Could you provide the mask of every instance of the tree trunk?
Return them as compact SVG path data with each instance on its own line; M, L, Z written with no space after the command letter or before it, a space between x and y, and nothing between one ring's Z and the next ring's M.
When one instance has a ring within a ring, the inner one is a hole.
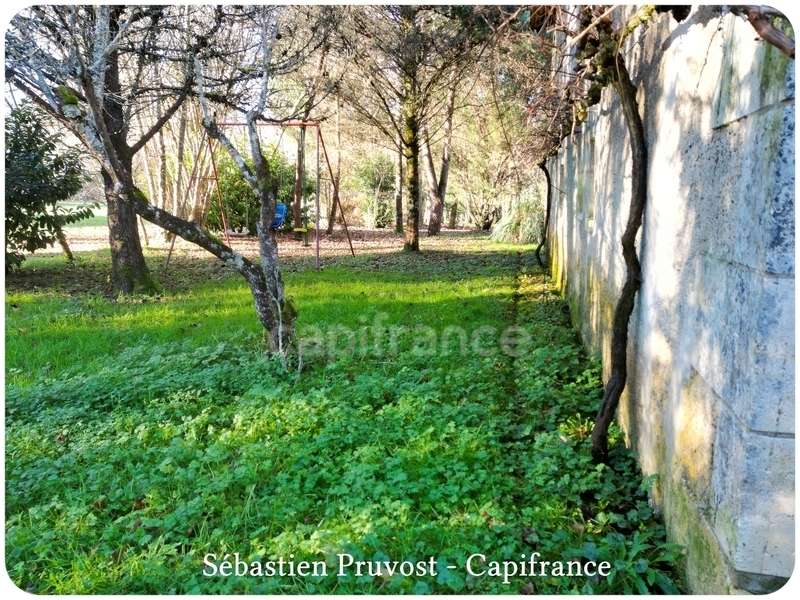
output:
M333 187L333 191L326 233L330 235L333 231L336 218L338 203L339 205L339 188L338 183L334 183Z
M177 158L176 172L173 184L172 197L173 201L174 213L182 218L186 218L188 210L186 204L186 187L183 181L183 175L187 122L186 105L181 110L181 114L179 122L179 127L177 147Z
M131 205L115 190L113 182L108 173L103 171L104 188L107 207L109 238L112 261L112 283L114 291L121 294L152 293L156 289L143 255L137 224L136 215Z
M102 169L107 208L110 248L112 260L112 283L114 292L118 294L151 293L157 289L147 267L142 251L135 211L115 187L112 174ZM108 142L113 148L119 161L120 168L124 170L125 181L132 185L133 156L127 143L128 126L120 98L121 91L119 57L117 51L112 51L109 56L105 76L106 93L103 98L102 115L102 124L108 136ZM114 7L112 11L111 24L112 35L116 35L119 29L119 17L123 7Z
M535 251L536 257L540 267L545 268L545 265L540 254L542 248L546 242L548 233L551 210L551 182L550 175L544 160L538 164L538 166L544 174L546 185L546 199L545 216L542 237Z
M193 152L197 159L193 167L192 173L189 179L189 188L192 192L191 203L191 220L201 225L205 225L206 220L210 205L213 189L209 182L209 177L212 173L211 154L213 151L206 142L205 136L198 136L203 148L199 148Z
M430 215L428 223L428 235L437 235L441 228L441 215L443 207L442 199L439 194L438 178L435 169L429 138L426 131L425 147L426 145L426 156L428 191L430 202Z
M403 204L402 200L403 178L403 163L402 138L398 136L398 141L397 158L395 168L395 192L394 196L395 208L395 233L403 233Z
M406 74L405 78L405 95L403 101L403 149L405 161L405 187L408 194L404 249L408 251L419 251L419 221L420 197L419 174L419 161L420 147L418 114L413 80Z
M305 153L306 125L299 127L299 133L293 202L293 227L299 229L304 227L302 212L303 186L305 175ZM302 115L302 120L307 122L313 109L316 97L322 78L326 75L325 64L326 58L329 51L329 46L327 41L321 50L316 70L317 74L308 92L304 111ZM337 95L337 142L340 147L339 118L340 106Z
M632 161L632 189L628 220L621 239L623 257L626 265L626 278L615 309L612 329L611 352L611 374L606 384L603 400L592 433L592 454L595 462L606 462L608 458L608 431L627 381L627 349L629 321L634 307L636 293L640 288L642 275L635 244L637 234L640 228L647 197L647 152L642 121L637 104L636 91L622 58L617 56L618 75L613 84L620 98L624 116L628 130Z
M169 193L168 192L169 187L168 174L167 155L166 146L164 142L163 128L157 135L159 157L158 198L158 204L161 209L168 210ZM173 210L173 214L178 214ZM159 110L159 118L161 112Z
M57 226L56 231L56 237L69 263L74 262L74 256L68 244L68 242L62 228Z
M448 228L455 229L457 225L458 206L457 202L453 202L450 206L449 214L448 219Z
M417 161L419 166L420 171L419 178L419 184L420 189L417 209L418 215L418 229L425 229L427 226L427 214L429 206L427 202L427 194L423 193L422 186L423 186L422 175L423 177L422 170L424 170L424 164L419 164L423 160L422 151L422 143L420 140L420 150Z
M336 103L336 132L337 150L336 169L333 183L333 194L328 221L326 234L332 234L336 218L337 207L339 207L340 199L339 195L341 166L341 154L342 150L341 141L341 123L340 119L341 107L341 98L337 94Z
M450 159L450 151L452 136L452 125L455 106L456 87L454 84L448 94L446 118L444 128L444 136L442 152L442 161L438 180L436 180L429 140L427 140L427 147L429 159L429 174L433 175L436 187L435 193L431 195L431 209L427 235L432 236L440 234L443 218L448 180Z
M428 226L428 236L434 236L439 234L441 230L444 214L444 205L445 207L444 198L439 193L432 201Z
M144 173L146 188L147 186L148 198L150 202L156 202L157 194L157 183L153 172L150 167L149 145L143 148L140 157ZM137 113L136 117L139 129L143 131L146 131L141 118L141 113Z
M278 267L278 256L276 240L269 227L274 216L275 206L274 197L271 193L262 193L262 199L267 196L267 202L262 203L258 227L261 264L257 264L237 253L195 223L182 219L149 203L135 186L130 185L126 191L126 205L146 220L157 225L206 250L242 275L251 289L258 318L265 330L265 340L271 352L286 351L291 340L296 313L290 301L284 299L284 290Z
M297 149L297 154L293 200L293 226L298 229L303 227L302 215L303 186L305 162L305 147L306 127L302 125L299 129L299 135Z
M150 247L148 234L143 220L139 216L138 221L140 228L141 226L142 236L144 237L145 247L149 248Z
M265 330L265 339L270 352L282 354L288 349L294 331L294 321L296 314L290 302L285 299L283 283L278 264L278 250L275 236L270 227L274 217L276 201L272 191L262 191L259 222L257 227L262 277L249 282L254 297L257 314Z

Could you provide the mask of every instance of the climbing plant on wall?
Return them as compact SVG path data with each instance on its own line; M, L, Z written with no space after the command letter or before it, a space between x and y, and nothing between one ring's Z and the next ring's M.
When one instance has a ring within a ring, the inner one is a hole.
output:
M581 14L582 25L587 33L578 45L578 57L583 63L587 79L591 82L589 98L599 98L599 90L610 85L619 97L628 133L631 153L631 196L627 222L621 239L622 251L626 269L625 281L616 304L612 325L610 376L605 385L603 400L592 431L592 455L597 462L605 462L608 457L608 431L627 381L627 354L628 328L637 293L641 285L642 273L635 245L637 234L640 230L647 197L647 150L644 133L644 128L637 101L637 90L631 79L621 50L625 37L638 27L649 22L655 13L655 6L646 6L639 10L621 30L615 32L610 14L596 15L596 10L588 7Z
M562 140L573 132L587 116L588 107L599 102L604 88L612 89L619 99L628 135L631 153L631 197L626 225L620 241L625 268L625 281L616 304L612 325L610 374L592 432L592 448L595 461L606 462L608 455L608 432L627 381L627 346L629 321L643 276L635 245L646 205L648 160L643 121L637 99L637 88L629 72L623 50L624 41L635 31L646 26L661 12L670 12L677 21L686 20L692 9L686 6L642 6L620 25L618 6L593 5L581 7L577 13L559 6L517 7L489 7L482 9L482 15L493 30L495 47L504 57L501 84L514 91L517 101L522 103L528 115L529 147L546 179L546 203L544 233L535 252L542 267L541 251L545 244L554 192L547 168L547 159L557 154ZM794 58L794 41L788 33L791 29L779 11L763 6L718 7L719 12L730 12L748 20L760 37L790 57ZM515 60L514 48L526 47L523 60Z
M581 11L582 38L579 42L577 56L581 62L585 77L590 83L587 98L590 102L598 102L602 88L610 86L618 95L627 129L631 154L631 196L627 222L621 238L622 253L626 269L625 281L616 304L612 325L610 374L605 386L603 399L592 432L592 455L597 462L606 462L608 458L608 432L627 381L627 348L629 323L636 297L642 281L642 270L636 250L636 238L641 226L647 199L648 158L644 127L637 99L637 91L627 67L622 51L624 41L634 31L649 24L657 14L656 6L648 5L641 8L620 28L615 30L609 9L603 12L603 7L586 7ZM750 7L754 10L733 11L747 19L764 40L776 46L790 57L794 57L794 41L773 26L762 9ZM578 102L579 108L586 109Z

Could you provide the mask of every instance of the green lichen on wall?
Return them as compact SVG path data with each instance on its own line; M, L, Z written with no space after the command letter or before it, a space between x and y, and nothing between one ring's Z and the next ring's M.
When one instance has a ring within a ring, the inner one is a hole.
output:
M728 594L733 591L731 576L732 571L711 529L703 517L698 511L697 503L689 497L679 482L669 482L664 495L666 502L664 513L668 530L673 540L684 546L686 551L682 568L687 584L694 593Z
M771 44L764 42L764 52L760 72L760 91L763 97L769 96L770 92L781 94L784 90L786 80L787 68L791 65L791 60L777 48ZM773 26L793 39L794 37L793 31L788 19L781 17L773 17L772 22Z
M720 70L720 74L714 101L714 119L717 124L725 122L725 117L732 102L733 94L734 70L734 63L730 60L723 60ZM731 33L732 27L728 27L728 31L726 34L723 56L734 56L736 49L734 37Z
M722 57L714 101L714 127L719 127L751 113L759 108L778 102L792 95L787 88L787 70L793 67L793 61L771 44L756 37L758 41L756 45L751 41L756 34L749 23L741 17L729 15L725 28ZM773 24L776 28L793 37L792 27L784 17L774 17ZM746 64L737 58L746 53L752 58Z
M564 270L565 266L560 254L560 239L553 233L551 233L548 240L549 249L548 254L550 258L550 269L552 280L559 290L560 292L564 293Z

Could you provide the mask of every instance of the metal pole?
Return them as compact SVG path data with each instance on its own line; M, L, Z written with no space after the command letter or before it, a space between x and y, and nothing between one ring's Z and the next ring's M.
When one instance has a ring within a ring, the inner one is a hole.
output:
M316 132L317 130L316 147L316 192L315 196L316 206L315 231L315 248L316 268L318 272L320 269L320 237L319 233L320 227L320 152L320 127L317 123Z
M210 136L206 135L213 171L216 187L220 212L224 230L227 246L231 246L226 216L224 210L224 203L219 182L219 177L216 162L214 156L214 151L212 141Z

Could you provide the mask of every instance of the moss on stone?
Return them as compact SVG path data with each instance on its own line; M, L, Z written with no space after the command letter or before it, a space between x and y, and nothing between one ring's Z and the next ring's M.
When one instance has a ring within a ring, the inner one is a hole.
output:
M695 593L727 594L732 592L731 569L713 533L698 508L696 502L691 500L678 482L669 482L665 495L666 504L664 510L668 531L673 540L683 545L686 550L685 558L680 569L690 590Z
M63 105L72 105L76 106L79 104L79 100L77 96L74 91L67 86L63 85L59 85L55 90L56 93Z
M786 73L787 69L790 64L790 59L777 48L769 43L764 43L764 53L760 71L759 88L763 99L773 90L780 92L784 90L786 79ZM777 17L773 21L773 25L780 30L784 29L781 25L785 20ZM790 31L783 31L792 37L791 26L788 24L784 27Z

